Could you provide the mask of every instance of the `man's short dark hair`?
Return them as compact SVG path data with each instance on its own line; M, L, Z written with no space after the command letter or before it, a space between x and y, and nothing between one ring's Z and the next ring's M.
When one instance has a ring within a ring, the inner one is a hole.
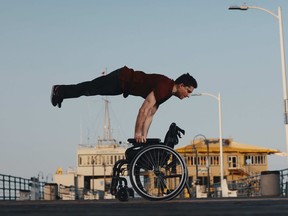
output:
M177 78L175 81L176 84L181 84L182 82L184 86L194 86L192 87L197 88L198 85L196 80L188 73L184 74Z

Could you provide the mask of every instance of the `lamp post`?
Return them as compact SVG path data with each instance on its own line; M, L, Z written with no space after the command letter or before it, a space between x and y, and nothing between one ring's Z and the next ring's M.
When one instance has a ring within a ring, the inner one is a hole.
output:
M92 184L93 196L94 198L94 191L95 187L94 189L94 184L95 172L94 174L95 170L94 172L95 164L95 160L93 156L91 156L92 158L91 157L92 169Z
M219 132L219 141L220 149L219 147L220 155L220 181L221 193L223 190L223 185L222 183L224 179L223 159L223 148L222 131L222 112L221 97L220 93L216 96L212 94L208 93L200 93L198 94L193 94L190 96L209 96L217 100L218 102L218 114Z
M49 181L48 177L49 178L50 175L50 179L51 181L49 182L53 182L53 175L50 173L48 173L46 177L46 183L49 183L48 179Z
M43 182L44 178L44 173L41 171L40 170L37 177L39 182L40 180L40 175Z
M210 143L208 139L203 135L201 134L199 134L195 136L193 140L193 141L194 146L192 147L196 149L194 142L196 138L200 136L204 138L204 144L206 145L207 149L207 157L206 161L207 173L207 197L210 197L210 161L209 156L210 158L209 153L209 143ZM198 181L198 157L196 156L197 163L196 164L196 177ZM197 150L195 151L197 152ZM197 155L197 153L195 154Z
M193 143L193 151L195 154L195 159L196 173L196 183L198 186L199 181L198 183L198 154L197 149L194 143L195 139L195 138L194 136Z
M204 142L206 146L207 150L207 158L206 162L207 170L207 185L208 189L207 193L207 197L210 197L210 162L209 147L209 140L205 139Z
M104 181L104 194L105 196L106 188L106 164L104 160L102 164L104 171L103 169L104 173L104 177L103 175Z
M283 29L282 14L282 10L280 6L278 8L278 14L275 14L267 9L256 6L251 6L244 5L240 6L233 6L229 7L229 10L240 10L257 9L263 11L271 15L275 18L278 19L279 28L280 42L281 62L282 74L283 96L284 108L284 119L286 138L286 150L287 160L288 158L288 109L287 90L287 86L286 81L287 83L286 72L285 54L284 45L284 36Z

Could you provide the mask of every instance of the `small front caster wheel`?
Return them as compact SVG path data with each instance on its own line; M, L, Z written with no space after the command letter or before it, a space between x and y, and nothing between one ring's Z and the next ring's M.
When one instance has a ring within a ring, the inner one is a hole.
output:
M117 197L119 201L128 201L129 197L129 193L127 189L124 187L123 187L119 189L117 193Z

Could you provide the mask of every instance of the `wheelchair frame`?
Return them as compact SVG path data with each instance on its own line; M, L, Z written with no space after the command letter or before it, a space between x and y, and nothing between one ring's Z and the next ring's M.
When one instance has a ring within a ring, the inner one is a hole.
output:
M187 165L179 154L174 150L174 146L178 144L178 140L185 131L180 128L174 123L172 123L165 137L164 143L162 143L160 139L147 139L145 143L136 143L135 139L128 139L128 142L133 145L125 151L126 159L119 160L114 164L110 191L112 195L114 195L121 201L127 201L130 197L134 197L134 190L143 198L151 201L170 200L178 196L183 191L185 184L191 197L191 192L188 186L188 176ZM127 171L131 182L132 188L128 187L128 181L124 176Z

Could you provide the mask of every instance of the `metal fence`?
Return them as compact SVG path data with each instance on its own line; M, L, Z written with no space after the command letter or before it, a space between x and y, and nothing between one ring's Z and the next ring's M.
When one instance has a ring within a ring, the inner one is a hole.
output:
M28 179L7 175L0 174L0 200L48 200L61 199L65 200L82 199L103 199L105 195L98 191L88 191L82 188L67 187L53 183L40 182L38 178L34 178ZM277 179L272 184L268 184L268 187L263 188L263 181L264 183L263 173L259 174L261 175L250 176L246 178L235 181L228 181L228 189L232 191L237 189L237 197L254 197L263 196L263 189L277 186L277 196L288 196L288 169L283 170L275 171L270 172L276 172ZM213 185L214 190L213 197L216 198L221 196L220 187L220 183Z
M7 175L0 174L0 200L9 200L30 199L43 199L45 182L41 182L36 178L26 179L24 178Z
M263 173L238 180L234 181L229 181L228 184L228 189L234 191L232 190L237 190L237 196L240 197L254 197L263 196L263 189L268 190L263 186L264 184L263 180L267 180L263 178L264 174L269 174L269 172L276 176L272 176L273 185L268 185L268 189L273 187L277 188L276 191L277 195L282 196L288 196L288 169L283 169L285 170L274 171L267 171L267 173ZM215 197L219 196L220 183L218 183L213 185L215 193Z
M280 189L282 192L282 196L288 196L288 169L283 169L285 170L281 170L280 173Z
M64 200L87 199L103 199L104 195L103 191L92 190L88 190L81 188L77 188L73 186L68 187L63 185L58 185L55 183L40 182L38 178L34 178L29 179L7 175L0 174L0 200L52 200L59 199Z

